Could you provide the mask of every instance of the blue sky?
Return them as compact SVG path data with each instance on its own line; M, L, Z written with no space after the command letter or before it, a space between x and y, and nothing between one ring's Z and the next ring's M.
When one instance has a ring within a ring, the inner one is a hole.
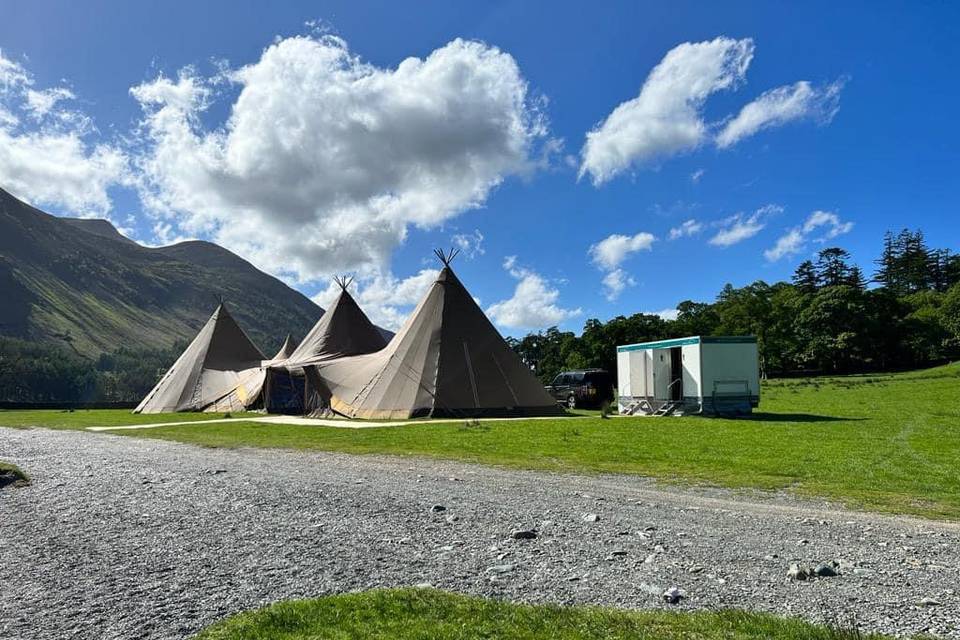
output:
M288 3L266 9L253 2L18 2L5 2L0 34L0 144L0 185L53 213L109 217L145 244L198 236L220 242L323 302L331 273L358 273L358 298L376 320L396 327L432 277L432 248L460 242L467 249L454 267L504 333L518 335L554 324L578 332L587 318L671 309L683 299L711 300L724 284L788 278L797 264L827 243L846 247L868 271L887 229L922 227L933 245L960 250L957 215L960 11L955 3L603 3L601 7L528 2L448 3Z

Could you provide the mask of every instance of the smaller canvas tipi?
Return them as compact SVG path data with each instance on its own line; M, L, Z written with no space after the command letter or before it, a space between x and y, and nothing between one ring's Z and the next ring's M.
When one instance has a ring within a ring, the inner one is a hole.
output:
M271 362L277 362L287 360L297 348L298 344L296 340L292 338L291 334L288 333L281 348L271 360Z
M258 394L263 380L261 365L264 356L242 330L221 302L205 325L183 353L135 409L136 413L153 413L187 411L229 411L243 409L249 398Z
M386 341L381 333L360 308L348 290L353 279L340 276L334 279L342 291L288 359L288 366L303 366L343 357L369 353L380 350L386 345Z
M325 388L317 376L316 364L339 358L374 352L383 348L386 342L382 334L372 323L360 308L348 290L351 280L345 277L335 278L342 291L296 349L284 360L269 368L264 387L264 402L266 410L273 413L293 413L322 414L329 410L329 398Z

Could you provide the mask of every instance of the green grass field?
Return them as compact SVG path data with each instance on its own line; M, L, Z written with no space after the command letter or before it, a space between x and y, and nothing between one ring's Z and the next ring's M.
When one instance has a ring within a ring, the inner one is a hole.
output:
M262 414L244 412L231 414L213 413L176 413L154 414L135 414L128 410L109 409L105 410L92 410L78 409L76 410L0 410L0 427L40 427L58 429L82 429L95 426L118 426L175 422L191 422L226 418L262 417Z
M673 482L696 483L738 488L781 489L833 499L856 508L960 520L960 363L923 371L899 374L769 381L764 385L760 411L750 419L672 418L598 418L487 422L478 425L417 423L402 427L343 429L238 422L115 432L130 437L158 438L209 446L232 447L246 446L338 451L359 454L388 454L445 458L511 467L573 472L638 474ZM94 425L214 418L222 416L203 414L135 416L126 412L72 412L0 412L0 425L75 428Z
M818 626L768 615L729 610L696 613L636 612L590 607L529 606L450 594L430 589L402 589L338 595L317 599L279 603L263 609L242 613L215 624L196 636L197 640L305 640L309 638L385 640L484 640L492 638L578 640L624 639L637 640L832 640L878 639L882 636L859 635L855 631Z

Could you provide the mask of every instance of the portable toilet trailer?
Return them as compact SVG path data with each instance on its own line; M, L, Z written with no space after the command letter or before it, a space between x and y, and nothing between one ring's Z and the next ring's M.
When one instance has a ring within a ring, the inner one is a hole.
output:
M682 338L627 345L617 346L618 390L618 408L622 415L662 415L686 413L715 414L748 414L759 404L759 363L756 337L751 336L694 336Z

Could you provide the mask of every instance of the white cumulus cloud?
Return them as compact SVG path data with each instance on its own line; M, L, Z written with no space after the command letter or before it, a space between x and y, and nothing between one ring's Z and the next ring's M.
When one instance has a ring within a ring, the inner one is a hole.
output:
M831 121L839 109L839 94L846 80L842 79L821 87L814 87L810 82L802 81L765 92L760 97L744 106L736 117L730 120L718 135L716 141L719 148L726 148L762 130L802 119L815 119L825 124Z
M624 270L619 267L625 259L632 253L651 250L656 239L653 234L646 232L640 232L632 236L613 234L591 246L588 252L594 264L605 274L601 281L608 301L615 301L627 287L636 285L635 280Z
M811 213L802 225L792 228L779 238L773 247L764 251L764 255L767 260L773 262L788 256L800 253L805 247L808 241L812 239L817 242L824 242L851 231L854 224L848 221L842 221L836 213L817 210Z
M713 246L727 247L739 243L756 235L765 228L769 217L783 211L782 207L770 204L760 208L750 215L743 213L737 213L717 223L720 229L708 242Z
M754 49L753 40L720 37L710 41L682 44L669 51L660 63L649 74L638 97L621 104L598 126L588 133L581 155L580 177L589 174L594 185L600 185L633 166L695 148L709 138L709 129L702 116L702 105L711 94L734 86L742 80L752 59Z
M124 153L118 146L91 141L96 132L89 118L79 111L62 107L60 102L74 98L74 93L65 87L35 88L35 80L31 73L20 64L5 57L0 50L0 187L33 204L61 208L76 216L105 216L111 211L112 205L109 188L129 182L128 163Z
M270 271L304 282L338 271L355 270L368 274L383 271L394 248L403 241L410 225L431 228L468 209L482 206L491 191L507 177L531 171L547 131L536 100L529 98L527 85L513 56L483 43L455 40L422 58L407 58L395 68L381 68L360 60L341 38L324 35L282 38L265 49L257 62L204 79L188 67L175 80L162 76L130 90L145 110L142 131L147 141L137 160L143 175L142 198L154 215L168 219L184 233L206 235ZM202 126L199 115L219 98L224 80L240 88L227 120L213 129Z
M632 236L613 234L590 247L589 253L593 261L598 267L608 270L616 269L630 254L637 252L651 249L656 238L653 234L646 232L640 232Z
M557 325L582 313L580 308L566 309L558 305L559 291L550 285L546 279L534 271L518 266L516 256L510 256L504 260L504 268L518 281L512 297L489 306L486 311L487 315L497 324L503 327L517 329L537 330Z

